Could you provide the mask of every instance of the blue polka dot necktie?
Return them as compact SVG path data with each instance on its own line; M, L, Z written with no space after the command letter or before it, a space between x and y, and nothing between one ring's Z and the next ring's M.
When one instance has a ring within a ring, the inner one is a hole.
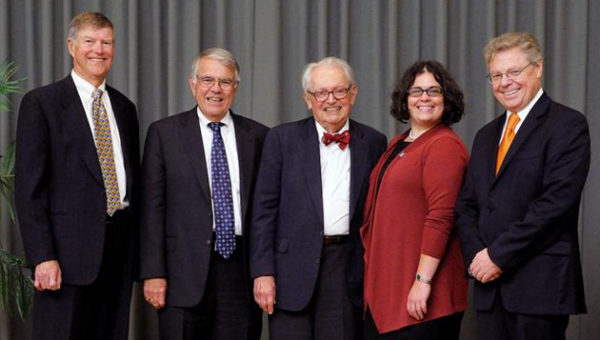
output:
M207 125L213 132L213 139L211 155L212 193L214 206L216 241L216 248L217 252L227 259L232 255L235 250L235 234L233 204L231 184L226 154L223 140L221 134L221 129L222 123L216 123L212 122Z

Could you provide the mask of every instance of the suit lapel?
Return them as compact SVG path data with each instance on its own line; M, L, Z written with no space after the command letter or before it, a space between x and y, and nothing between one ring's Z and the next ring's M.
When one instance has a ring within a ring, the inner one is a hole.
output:
M119 132L119 136L121 143L121 147L126 175L127 183L127 193L132 193L132 188L133 170L130 153L131 139L131 135L129 132L129 128L130 124L124 111L126 104L117 99L119 98L111 87L107 86L106 88L109 94L113 111Z
M319 142L314 119L306 119L306 124L301 127L300 137L296 145L299 156L302 161L302 171L306 181L308 192L319 218L318 221L321 229L324 223L323 210L322 187Z
M350 211L349 220L352 221L356 208L357 203L363 186L365 182L365 172L367 171L368 151L363 139L364 135L357 124L350 120L350 130L351 140L350 145L351 167L350 174L351 178L350 185Z
M254 137L250 132L250 127L246 126L243 120L233 113L230 113L234 123L235 134L240 174L239 172L241 192L241 197L242 221L245 221L245 219L249 202L252 182L252 178L254 171L254 162L256 150L255 144L256 142Z
M496 180L501 176L504 171L510 164L515 155L519 150L531 134L537 127L539 125L541 116L546 112L550 102L549 98L544 94L533 107L518 131L512 143L497 175Z
M103 182L95 144L88 120L82 103L72 78L69 76L62 81L63 90L61 92L61 97L60 102L63 110L62 117L63 122L69 132L69 138L74 141L74 146L79 152L84 162L93 176L99 184L104 185Z
M209 181L202 137L196 108L194 108L181 117L180 122L182 133L182 138L186 155L191 164L196 178L203 194L208 202L211 202L211 197L209 185Z

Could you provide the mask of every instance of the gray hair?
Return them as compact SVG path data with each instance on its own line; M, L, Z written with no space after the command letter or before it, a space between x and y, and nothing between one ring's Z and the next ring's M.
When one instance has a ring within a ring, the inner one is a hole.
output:
M539 44L534 35L528 32L509 32L501 35L490 40L483 50L485 60L488 67L491 61L497 53L514 48L518 48L523 52L530 63L535 64L542 60L542 56Z
M207 49L200 53L194 60L192 64L190 73L189 78L194 80L196 83L198 79L198 75L197 73L199 69L201 60L204 59L211 59L216 61L220 63L224 66L230 69L234 70L236 82L241 82L240 73L240 68L238 63L232 54L228 51L224 49L215 47Z
M84 27L89 25L97 29L108 27L114 30L112 22L104 15L98 12L91 12L89 11L80 13L73 18L70 23L69 26L68 38L72 40L76 39L80 30Z
M337 67L343 70L345 77L351 87L356 84L354 72L350 66L345 60L335 57L326 57L317 62L310 63L306 65L303 72L302 79L302 85L304 92L309 91L309 88L312 83L312 71L317 67L327 66L328 67Z

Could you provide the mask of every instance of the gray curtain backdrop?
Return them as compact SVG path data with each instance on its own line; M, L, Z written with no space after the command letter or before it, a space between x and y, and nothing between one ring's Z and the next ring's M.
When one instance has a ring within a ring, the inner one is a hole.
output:
M552 98L585 113L590 124L592 136L592 165L581 208L581 248L589 314L572 318L567 336L571 340L591 340L600 338L600 232L598 228L600 217L600 184L597 178L600 168L600 113L600 2L591 0L570 1L466 0L379 1L371 0L295 0L197 0L193 1L129 0L0 0L0 60L7 58L21 65L18 75L27 78L22 87L24 92L62 79L70 72L72 65L66 46L68 24L72 16L84 10L102 11L115 25L116 47L115 62L108 78L109 83L123 92L138 105L142 143L148 126L153 121L191 108L195 105L187 83L188 68L195 55L205 48L217 46L230 50L240 62L242 80L234 107L235 111L271 126L305 117L309 114L303 101L300 77L304 64L332 54L350 61L358 77L359 95L351 116L393 137L405 128L389 116L391 88L405 68L418 59L436 59L447 66L465 93L467 105L466 117L454 128L470 148L477 130L501 112L485 78L486 70L481 51L490 38L507 31L520 30L533 32L541 43L545 60L544 88ZM142 303L137 286L132 310L131 339L156 339L156 314ZM30 325L0 311L0 339L29 339ZM0 123L0 151L15 137L16 116L22 95L13 96L12 114L2 113ZM23 254L18 228L1 221L0 236L2 243L15 253ZM475 339L474 314L470 309L463 323L463 339Z

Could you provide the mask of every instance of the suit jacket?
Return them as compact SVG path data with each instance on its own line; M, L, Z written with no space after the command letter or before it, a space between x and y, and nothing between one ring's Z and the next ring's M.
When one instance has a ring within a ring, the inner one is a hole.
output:
M497 176L495 171L498 146L505 120L505 115L500 116L482 128L476 135L466 179L456 207L457 226L467 267L477 252L487 247L491 260L502 269L503 273L499 279L487 284L475 283L475 305L478 310L490 309L498 292L504 307L508 312L545 315L582 313L586 311L577 232L579 205L590 162L590 140L587 121L581 113L553 101L544 93L534 106L518 131Z
M146 140L142 169L142 204L140 245L141 253L141 278L164 278L168 280L166 305L178 307L192 307L199 303L203 295L209 269L210 259L214 244L212 240L213 224L211 194L205 156L197 109L195 108L189 111L157 121L150 126ZM248 235L248 223L250 216L251 195L259 165L262 146L268 128L258 122L232 113L234 123L240 171L242 221L243 235ZM248 238L244 237L244 254L248 252ZM247 255L243 259L247 267Z
M93 136L81 101L72 78L69 76L63 80L31 91L23 98L20 108L17 130L16 175L16 203L27 262L31 267L48 260L58 260L61 267L63 283L81 285L92 283L98 275L102 258L106 225L106 195ZM116 89L106 86L119 130L126 174L126 196L134 216L138 205L137 183L139 172L139 136L137 115L135 105ZM134 235L137 223L133 223ZM135 254L132 246L131 255Z
M306 307L312 297L318 274L324 234L323 209L319 141L313 117L282 125L271 130L266 139L256 188L251 233L251 278L273 274L276 278L277 307L285 310L298 311ZM360 240L359 230L363 217L363 208L368 188L369 175L386 146L386 137L372 128L350 120L351 141L350 146L351 159L350 200L350 241L353 248L348 257L347 287L350 297L357 306L362 306L363 252Z

